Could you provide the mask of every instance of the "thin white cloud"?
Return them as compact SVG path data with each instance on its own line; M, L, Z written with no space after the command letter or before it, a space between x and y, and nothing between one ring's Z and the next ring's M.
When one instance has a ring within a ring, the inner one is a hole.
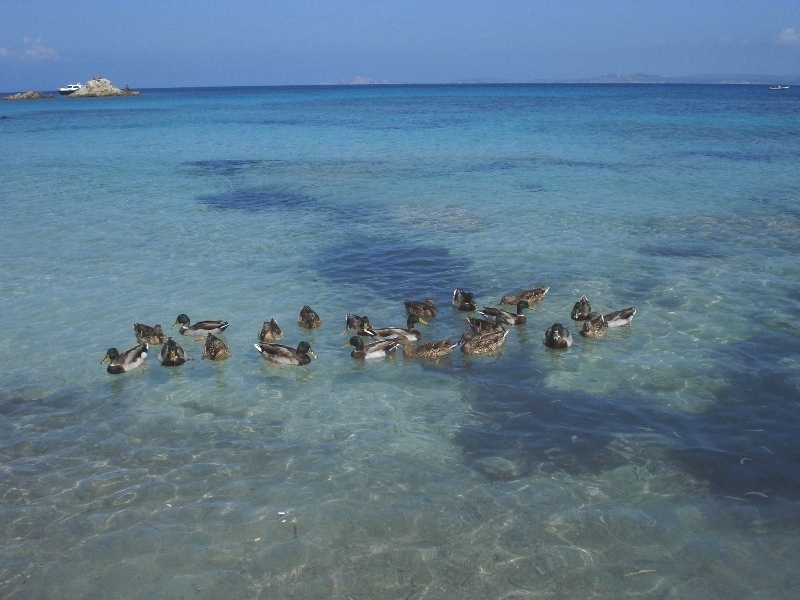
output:
M33 62L37 62L45 60L58 60L58 54L54 49L45 47L40 44L33 44L24 49L24 56L26 60Z
M780 32L777 38L777 42L782 45L800 48L800 34L792 27L784 29Z
M46 47L41 44L41 38L36 39L24 36L23 41L24 47L20 50L12 50L4 47L0 47L0 60L9 60L34 63L44 61L55 61L59 59L58 53L54 49Z
M724 47L744 47L749 46L750 42L747 38L738 38L731 36L723 36L716 39L716 45Z

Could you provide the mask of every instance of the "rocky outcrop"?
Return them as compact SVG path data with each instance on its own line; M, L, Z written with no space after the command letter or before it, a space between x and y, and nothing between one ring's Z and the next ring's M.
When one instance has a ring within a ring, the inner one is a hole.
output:
M55 96L51 94L46 94L42 92L28 91L28 92L13 94L2 99L5 100L24 100L37 99L52 98Z
M67 96L67 98L92 97L101 97L122 96L139 95L139 92L128 90L127 85L125 90L114 87L108 79L102 78L96 78L89 81L78 90Z

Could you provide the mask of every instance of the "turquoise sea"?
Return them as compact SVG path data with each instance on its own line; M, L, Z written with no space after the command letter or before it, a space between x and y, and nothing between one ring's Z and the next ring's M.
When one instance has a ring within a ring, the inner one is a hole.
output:
M800 587L800 90L771 91L763 86L653 86L510 85L241 88L143 90L141 97L0 102L0 291L0 598L500 599L796 599ZM367 314L377 327L405 324L403 300L433 298L441 310L422 330L423 341L460 337L467 321L449 305L454 287L473 291L480 306L495 306L503 294L538 286L551 287L495 355L470 357L458 351L438 362L404 356L367 362L351 359L344 314ZM170 327L180 312L194 320L227 319L231 358L221 363L199 359L203 343L172 333L195 360L173 370L160 366L153 346L143 369L113 377L100 362L108 349L134 346L133 322ZM308 340L318 357L307 367L272 367L252 348L263 322L274 317L284 330L283 344ZM584 293L601 313L635 305L634 322L595 340L581 337L569 311ZM542 333L556 321L568 326L577 344L564 352L545 348ZM324 324L311 332L295 324L303 304L317 310Z

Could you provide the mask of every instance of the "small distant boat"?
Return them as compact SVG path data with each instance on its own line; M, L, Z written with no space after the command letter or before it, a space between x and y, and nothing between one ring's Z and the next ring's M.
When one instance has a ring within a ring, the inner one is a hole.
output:
M82 83L74 83L58 89L59 94L64 95L68 95L78 90L82 87Z
M770 86L769 90L782 90L789 89L790 86L772 85L774 86Z

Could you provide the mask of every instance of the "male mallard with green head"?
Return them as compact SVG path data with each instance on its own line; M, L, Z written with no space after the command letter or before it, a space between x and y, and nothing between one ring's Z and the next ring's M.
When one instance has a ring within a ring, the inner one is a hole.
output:
M189 317L185 314L180 314L171 328L180 325L179 334L187 336L194 336L198 340L205 340L208 334L216 335L227 329L229 325L228 321L222 320L215 320L201 321L191 325Z
M104 358L101 362L101 365L108 361L110 363L107 368L108 374L121 374L132 370L143 364L148 352L148 343L143 342L121 353L115 348L109 348Z
M349 341L350 342L342 347L352 346L356 349L351 352L351 356L356 359L363 360L379 358L384 358L395 352L399 344L396 340L392 339L386 340L381 340L365 345L363 339L358 336L352 336Z
M529 308L529 303L525 300L520 300L517 304L517 310L516 314L510 312L499 308L486 307L481 311L478 312L498 324L503 323L507 325L520 325L526 323L526 316L521 312L525 308Z
M414 314L409 314L407 318L407 327L404 329L399 327L379 328L373 328L369 327L369 321L366 322L369 329L365 331L367 335L381 339L392 339L402 337L411 341L418 341L421 337L421 332L413 326L418 322L424 324L428 323Z
M311 363L311 357L317 358L307 341L301 341L296 348L284 345L264 343L254 344L254 346L264 359L276 364L301 366Z
M607 325L606 326L611 328L626 325L630 323L636 313L636 310L633 306L628 308L612 312L604 316Z

